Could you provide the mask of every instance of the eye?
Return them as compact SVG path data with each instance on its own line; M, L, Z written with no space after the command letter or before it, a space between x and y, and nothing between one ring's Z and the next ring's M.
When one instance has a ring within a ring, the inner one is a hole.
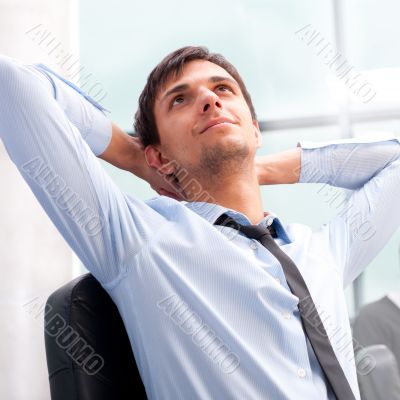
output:
M177 105L182 103L184 99L183 95L179 95L175 96L172 100L170 105L172 106L170 107L173 107Z
M215 88L218 90L220 90L224 92L229 91L233 93L233 91L229 86L222 84L224 85L219 85Z

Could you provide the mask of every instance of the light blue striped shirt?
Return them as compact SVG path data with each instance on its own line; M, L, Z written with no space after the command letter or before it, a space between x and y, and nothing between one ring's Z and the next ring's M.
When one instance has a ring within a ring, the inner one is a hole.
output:
M149 399L211 399L334 399L312 349L304 334L297 306L300 300L289 291L280 263L260 244L223 226L213 226L214 222L224 211L245 225L251 223L244 214L214 204L197 202L187 203L160 196L144 201L121 192L104 171L95 156L105 151L111 137L111 123L102 111L76 91L41 66L23 65L12 59L0 57L0 133L9 155L49 216L73 250L115 301L124 321ZM396 138L389 140L345 140L328 143L302 143L300 182L320 182L349 189L347 200L338 211L337 216L316 231L303 224L287 223L272 212L259 223L273 223L278 233L278 244L295 262L304 277L339 360L357 399L359 394L349 321L343 289L367 266L399 226L400 170L400 143ZM324 196L333 196L329 186L325 186Z

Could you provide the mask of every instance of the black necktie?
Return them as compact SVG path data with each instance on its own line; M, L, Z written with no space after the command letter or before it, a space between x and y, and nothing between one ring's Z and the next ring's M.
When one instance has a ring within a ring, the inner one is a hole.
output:
M252 238L257 240L272 253L280 263L283 269L287 283L293 294L299 298L299 302L298 306L304 330L312 346L318 360L338 400L353 400L355 398L347 379L337 359L319 315L305 282L296 265L285 252L283 252L273 239L274 230L270 227L254 225L245 226L240 224L226 214L222 214L213 224L227 226L236 229L244 233L247 237Z

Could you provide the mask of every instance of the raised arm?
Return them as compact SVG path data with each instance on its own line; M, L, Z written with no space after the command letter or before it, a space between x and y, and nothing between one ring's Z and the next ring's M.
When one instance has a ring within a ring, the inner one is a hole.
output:
M34 74L47 86L51 85L54 98L69 120L77 127L78 131L96 156L121 169L126 170L147 181L156 192L183 201L183 193L179 186L171 177L161 174L154 168L149 166L144 155L144 150L139 138L130 136L114 123L111 123L112 130L107 129L111 122L105 116L105 109L91 98L83 93L77 86L62 77L48 67L42 64L36 64L29 67ZM78 92L82 96L77 96Z
M61 91L57 91L49 80L43 80L35 68L21 64L7 57L0 57L0 134L10 157L48 215L71 247L90 271L103 283L115 282L127 266L127 261L142 249L143 245L149 242L153 236L155 229L163 224L164 218L141 201L132 197L128 198L115 186L94 156L105 152L114 135L111 123L98 108L91 104L78 93L73 91L64 104Z
M259 174L262 183L324 183L328 185L349 189L347 197L339 207L337 216L328 223L323 225L319 234L326 239L327 245L330 249L343 277L343 285L347 286L367 266L383 247L400 225L400 211L398 207L400 196L400 144L397 138L384 140L347 139L323 143L299 143L300 148L290 150L280 159L280 153L274 156L275 163L266 156L262 159L258 159L258 167L264 172ZM332 188L324 191L324 196L333 196Z
M400 225L400 211L398 207L400 196L400 145L397 138L390 140L375 140L349 139L321 144L302 143L303 149L303 155L300 182L314 182L325 183L329 185L349 189L346 201L339 207L337 216L322 228L321 234L325 236L328 243L342 273L344 287L351 283L375 257L388 241Z

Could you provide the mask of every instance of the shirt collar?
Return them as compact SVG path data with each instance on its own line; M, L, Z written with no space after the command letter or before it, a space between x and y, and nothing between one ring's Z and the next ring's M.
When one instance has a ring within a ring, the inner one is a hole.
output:
M224 213L235 219L239 223L245 225L250 225L251 223L247 217L242 213L229 208L224 207L218 204L203 202L186 202L185 206L198 214L212 224ZM274 212L270 211L268 213L264 211L264 218L257 224L260 225L271 224L270 222L272 218L272 226L274 227L278 237L282 239L287 244L292 242L287 232L278 216Z

